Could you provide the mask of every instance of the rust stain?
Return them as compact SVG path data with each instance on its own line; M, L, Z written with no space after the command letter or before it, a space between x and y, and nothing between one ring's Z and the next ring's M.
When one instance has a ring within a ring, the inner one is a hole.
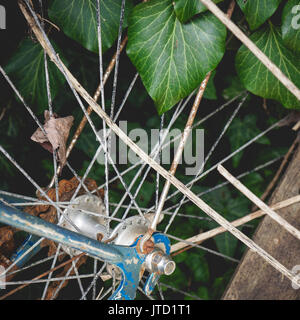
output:
M12 263L8 257L12 255L16 249L16 246L14 240L14 235L18 230L9 226L0 227L0 264L6 268ZM27 206L23 211L34 216L39 217L44 220L56 224L57 222L57 213L55 208L51 205L45 205ZM69 180L63 179L58 182L58 193L59 201L70 201L76 190L79 184L78 178L74 177ZM104 194L103 188L99 190L95 180L87 178L84 183L87 188L90 192L97 190L96 195L103 200ZM48 247L48 256L54 255L57 249L56 242L46 239L41 242L41 247ZM54 203L56 200L56 192L55 188L50 188L46 194ZM86 194L85 188L81 187L78 193L78 196ZM48 200L39 193L37 194L38 199L48 201ZM49 289L53 293L57 290L54 283ZM65 258L66 254L61 254L58 258L60 262ZM85 262L86 258L79 260L83 263ZM13 267L12 271L18 269L17 267ZM53 295L51 293L47 293L48 297ZM10 281L13 277L14 273L9 278ZM64 288L67 284L67 280L63 286Z

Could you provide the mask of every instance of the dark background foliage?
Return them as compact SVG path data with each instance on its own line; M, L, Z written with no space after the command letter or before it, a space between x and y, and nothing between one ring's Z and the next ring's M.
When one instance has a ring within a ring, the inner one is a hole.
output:
M0 121L0 144L21 164L40 186L46 186L53 175L52 155L29 139L37 126L15 95L3 77L0 78L0 112L5 109L3 117ZM26 44L40 51L39 46L24 19L15 1L1 1L7 9L7 29L0 31L1 38L0 63L9 73L20 91L26 96L26 100L41 122L43 122L43 112L47 107L46 97L42 95L43 87L24 89L30 80L25 78L27 71L20 73L21 68L30 65L31 61L26 61ZM178 267L172 276L163 278L164 282L187 291L204 299L216 299L220 298L237 264L199 249L192 249L175 257ZM275 100L267 100L265 105L261 97L250 94L222 141L209 160L206 169L277 121L290 112ZM235 66L235 56L241 45L235 38L228 34L225 54L217 68L198 113L197 119L199 119L246 89L243 83L239 78ZM89 50L65 34L46 24L48 34L57 47L68 67L92 96L98 85L98 54ZM233 174L237 175L275 158L284 155L296 135L288 128L284 127L275 130L227 162L226 166ZM143 82L139 78L119 119L129 121L129 128L143 128L147 130L160 127L160 118L152 100L145 89ZM233 188L226 186L202 197L206 201L226 218L232 220L244 215L251 210L251 203ZM61 116L73 115L75 120L71 135L81 119L82 113L66 83L60 80L60 75L55 73L55 68L52 64L53 76L52 88L56 93L53 103L55 112ZM0 189L26 195L35 195L34 187L0 154ZM79 174L83 174L97 147L96 141L91 130L87 125L70 159L73 166ZM204 124L206 154L217 138L238 103L237 101ZM240 260L245 249L232 235L225 233L204 243L204 246ZM169 232L179 237L185 238L216 226L216 223L204 220L177 218ZM272 165L248 176L242 180L256 195L260 196L274 175L279 165L278 161ZM116 106L119 105L137 69L124 51L121 56ZM155 182L156 176L153 171L147 178L136 201L143 207L149 207L155 203ZM212 173L193 186L193 191L197 193L204 191L224 181L217 173ZM234 21L249 34L251 32L242 10L237 6L233 16ZM110 187L110 202L118 202L123 195L121 184L116 182ZM101 185L104 181L104 167L96 164L89 175ZM281 13L285 3L284 0L270 20L276 27L281 25ZM205 216L193 205L188 203L180 209L183 213ZM191 102L176 123L176 127L183 129L191 106ZM116 49L116 42L104 53L104 67L106 67ZM112 76L105 87L107 107L111 102ZM256 221L241 229L249 236L253 233L258 222ZM184 168L180 167L176 175L182 182L188 182L190 178L185 176ZM98 128L102 128L102 121L94 114L92 118ZM54 1L43 1L45 10L44 14L48 18L47 9ZM60 178L71 178L71 174L65 168ZM180 294L167 290L170 298L179 298ZM170 120L172 111L165 112L165 124ZM129 183L136 170L125 176L125 181ZM224 1L219 5L225 11L230 1ZM178 202L179 197L175 197L165 205L170 205ZM37 85L42 86L43 75L37 74L39 78ZM30 292L25 291L23 297L31 297Z

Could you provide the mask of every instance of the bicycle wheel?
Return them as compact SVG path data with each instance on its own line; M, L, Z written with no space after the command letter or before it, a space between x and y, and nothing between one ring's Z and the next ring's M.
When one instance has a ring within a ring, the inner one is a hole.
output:
M158 231L172 241L171 252L177 265L174 274L163 276L151 295L146 295L141 287L146 281L145 275L141 277L137 298L188 298L197 299L209 297L203 284L211 281L208 275L209 263L221 265L220 269L228 268L231 275L245 247L237 245L237 239L226 233L219 235L216 241L205 248L192 237L204 230L211 230L218 225L175 187L171 186L144 159L136 158L133 152L128 155L127 163L123 162L124 145L112 134L108 134L109 127L92 113L91 106L86 110L76 91L70 86L81 108L80 112L87 126L81 136L76 130L75 139L71 141L72 148L77 142L77 156L70 150L62 173L58 178L58 172L64 164L53 149L53 177L46 188L41 188L36 180L35 167L30 163L20 166L17 158L1 146L1 152L25 177L20 194L14 190L0 190L1 200L47 221L54 222L67 229L109 244L131 246L139 236L146 234L153 222L154 214L161 208ZM194 160L194 171L181 164L176 173L187 189L191 189L218 211L223 212L228 220L233 220L246 214L250 209L251 202L237 197L236 192L218 179L216 168L234 157L236 163L240 163L237 155L246 150L243 156L253 160L245 165L239 164L239 178L250 176L258 179L257 188L261 188L261 176L252 174L269 166L276 168L276 162L283 156L281 151L257 164L255 155L259 148L257 142L266 145L272 143L265 136L281 124L280 120L263 130L250 130L233 149L222 143L229 131L245 124L235 116L240 112L246 125L252 128L257 126L247 107L247 93L241 92L218 107L209 102L203 103L200 118L194 124L190 134L191 139L185 146L187 160ZM69 297L83 299L101 299L109 296L118 288L121 278L120 271L111 264L83 255L79 251L36 236L29 236L17 230L4 226L0 228L1 264L5 267L7 280L4 296L15 298L28 298L48 299ZM114 122L121 120L133 129L127 135L132 139L148 137L138 145L146 149L151 144L149 155L167 169L172 165L170 145L183 139L182 131L191 115L189 110L195 107L193 93L174 108L161 117L155 116L134 124L140 118L128 111L136 99L130 98L139 82L138 75L133 73L128 89L120 83L124 78L128 85L128 76L133 70L128 71L126 57L119 58L127 38L121 42L121 32L117 44L114 79L111 84L112 100L109 111ZM113 65L108 66L109 73L103 74L102 68L103 62L100 48L99 62L100 68L100 85L95 95L95 101L100 95L102 107L106 105L103 82L106 82ZM45 129L2 68L2 73L41 131ZM196 129L205 128L205 136L209 142L202 162L196 163L192 153L193 147L203 145L203 131ZM48 61L45 55L45 80L49 103L48 110L51 117L56 110L52 104L49 83ZM23 286L27 287L10 296L13 286ZM74 110L75 124L82 130L78 115ZM39 18L28 6L27 10L37 22ZM148 135L154 127L155 137L150 142ZM47 275L46 279L36 277L42 270ZM29 193L23 191L28 187L28 183L33 185ZM85 144L88 140L92 146L87 150ZM63 263L63 271L54 268ZM253 226L249 225L246 230L251 234ZM36 26L43 28L42 19ZM201 178L203 183L195 185ZM23 280L29 276L33 280ZM122 58L125 62L122 70ZM210 173L210 179L204 179ZM34 152L39 155L40 150Z

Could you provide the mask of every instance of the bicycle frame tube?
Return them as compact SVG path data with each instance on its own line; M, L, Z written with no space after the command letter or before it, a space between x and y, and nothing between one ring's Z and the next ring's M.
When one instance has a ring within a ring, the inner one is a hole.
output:
M25 231L31 234L25 243L19 249L15 256L20 256L42 236L51 240L84 252L91 256L95 257L108 263L114 264L120 269L122 276L120 284L110 298L112 300L130 300L135 298L139 280L143 272L142 267L146 259L147 255L138 252L137 247L139 241L143 235L140 235L131 246L126 246L102 243L75 232L63 228L57 225L53 224L7 205L0 201L0 222ZM154 271L152 270L145 284L144 291L147 295L150 295L159 278L158 270ZM153 240L155 244L164 246L167 256L170 251L170 241L165 235L158 233L153 233ZM30 259L41 246L38 246L29 256ZM29 259L25 257L20 259L22 265Z
M124 247L122 249L127 249L125 253L119 246L111 244L105 244L72 231L63 228L28 214L4 204L0 200L0 222L25 231L31 234L49 239L62 244L87 253L87 254L109 263L116 263L123 260L127 254L131 255L134 248Z
M35 235L29 234L28 235L25 240L17 249L12 255L10 258L11 262L17 261L16 264L17 267L20 268L25 264L42 249L41 248L40 243L39 245L35 245L37 243L40 239L41 238ZM1 198L0 202L0 206L2 198L7 203L12 204L20 202L20 201L25 203L30 201L24 198L18 198L13 196L2 194L0 194ZM27 251L34 246L34 244L35 246L33 250L32 250L24 256L22 255Z

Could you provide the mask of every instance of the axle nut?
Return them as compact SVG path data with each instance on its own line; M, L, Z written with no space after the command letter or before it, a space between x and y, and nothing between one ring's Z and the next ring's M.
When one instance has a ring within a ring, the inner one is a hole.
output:
M167 255L162 251L158 249L155 249L152 253L148 254L145 261L146 268L149 272L167 275L171 275L174 271L176 266L175 262Z

